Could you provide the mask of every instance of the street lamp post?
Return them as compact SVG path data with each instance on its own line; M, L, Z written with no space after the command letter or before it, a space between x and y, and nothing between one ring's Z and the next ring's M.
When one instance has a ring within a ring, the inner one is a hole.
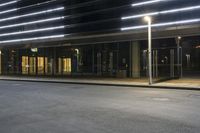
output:
M151 24L152 22L151 17L147 16L143 18L145 19L144 20L148 23L148 61L149 75L149 85L152 85L152 53L151 55L152 51L152 39Z
M178 76L181 77L182 77L182 71L181 73L182 70L180 68L180 42L182 38L180 37L182 36L179 36L175 39L177 40L176 44L177 42L177 66Z

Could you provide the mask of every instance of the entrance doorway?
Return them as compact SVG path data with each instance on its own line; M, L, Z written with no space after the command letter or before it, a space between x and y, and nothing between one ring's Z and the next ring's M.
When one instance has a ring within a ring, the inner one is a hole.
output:
M58 58L58 73L60 74L67 75L71 74L72 68L71 63L72 65L71 58Z
M63 58L63 74L70 74L71 72L71 58Z
M39 75L50 74L48 75L52 74L52 65L53 61L51 60L49 60L49 62L47 57L34 57L22 56L22 64L21 62L22 66L21 64L22 72L22 74L26 75L30 74L28 75L35 75L37 74Z
M22 56L22 64L21 62L22 66L22 74L26 74L24 75L28 74L29 67L28 56Z
M37 63L38 75L44 75L45 69L45 62L44 57L37 57Z
M29 57L29 74L31 75L35 75L36 73L36 57Z

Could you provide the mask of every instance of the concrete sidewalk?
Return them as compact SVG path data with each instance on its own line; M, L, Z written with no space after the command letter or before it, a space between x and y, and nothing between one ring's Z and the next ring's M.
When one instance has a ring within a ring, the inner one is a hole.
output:
M142 87L161 88L177 89L200 90L200 79L198 78L189 78L175 79L162 82L156 83L150 86L147 79L135 79L127 78L123 79L113 78L73 78L57 78L39 77L28 77L18 76L20 77L14 76L0 76L0 80L20 81L39 82L44 82L59 83L78 84L100 85L118 86L137 87Z

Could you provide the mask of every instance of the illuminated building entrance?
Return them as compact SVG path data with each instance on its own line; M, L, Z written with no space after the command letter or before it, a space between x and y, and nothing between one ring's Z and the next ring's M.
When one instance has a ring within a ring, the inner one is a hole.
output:
M58 58L58 73L60 74L67 75L71 74L71 69L72 71L71 64L71 58Z

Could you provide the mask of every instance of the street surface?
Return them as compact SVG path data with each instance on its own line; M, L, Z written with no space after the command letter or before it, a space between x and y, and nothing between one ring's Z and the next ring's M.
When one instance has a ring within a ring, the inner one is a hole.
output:
M69 84L29 82L3 81L0 80L0 133L200 133L200 91L159 89L147 88L136 88L104 86L86 85L77 85Z

